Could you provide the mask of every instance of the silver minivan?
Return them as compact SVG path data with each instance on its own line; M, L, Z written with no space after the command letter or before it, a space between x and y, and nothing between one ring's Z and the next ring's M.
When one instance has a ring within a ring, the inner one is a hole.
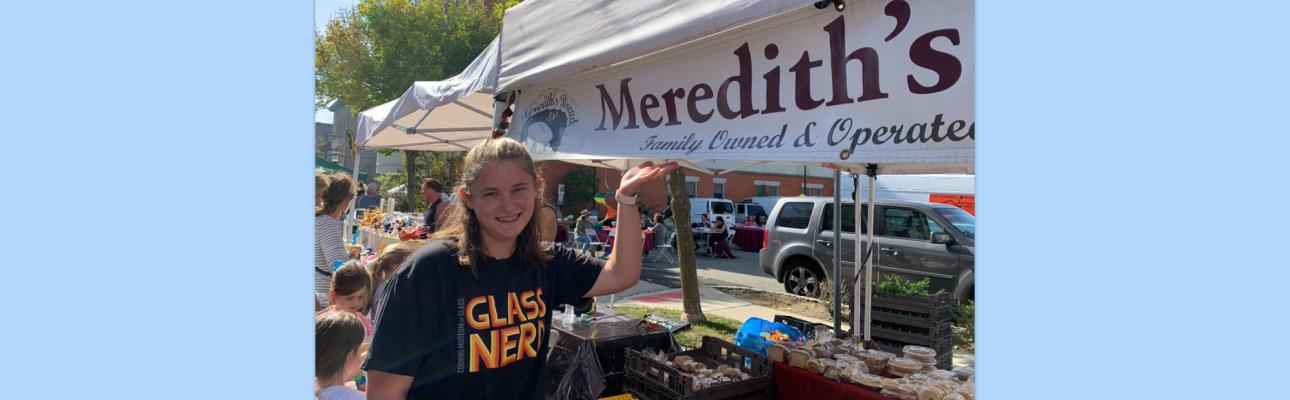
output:
M940 204L878 199L875 226L878 251L875 263L875 283L887 274L896 274L914 281L929 277L932 293L944 289L960 301L974 298L974 246L975 220L973 216L954 206ZM818 298L832 274L832 259L834 253L833 202L831 197L794 197L780 199L772 211L766 226L766 246L759 251L759 262L763 270L783 283L786 292ZM844 201L842 208L842 272L844 277L854 277L856 232L853 201ZM861 241L867 233L868 204L862 205Z

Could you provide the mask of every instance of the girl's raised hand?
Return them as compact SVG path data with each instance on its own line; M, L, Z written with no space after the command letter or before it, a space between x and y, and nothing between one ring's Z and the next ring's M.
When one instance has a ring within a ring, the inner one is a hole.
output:
M639 165L624 173L619 186L618 192L626 196L634 196L638 194L642 186L667 174L679 166L677 162L671 162L657 166L651 161L647 161Z

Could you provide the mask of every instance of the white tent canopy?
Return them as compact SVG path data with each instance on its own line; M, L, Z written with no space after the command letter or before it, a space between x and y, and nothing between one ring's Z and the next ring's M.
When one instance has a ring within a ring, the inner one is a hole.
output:
M872 177L878 174L974 173L975 133L975 34L973 1L946 0L874 2L850 2L843 12L809 7L811 0L797 3L769 0L690 2L652 1L604 3L530 0L507 11L503 25L499 90L518 92L509 135L524 143L537 160L742 160L815 165L828 164L870 177L869 198L872 203ZM865 288L872 286L873 258L865 258ZM870 325L866 306L863 328L867 340ZM871 214L868 243L874 243ZM863 254L857 239L855 255Z
M499 40L495 39L462 73L446 80L416 82L398 99L359 113L357 140L361 147L367 149L391 149L433 151L463 151L488 138L492 132L494 103L492 93L497 81Z
M721 10L713 18L723 21L754 21L658 51L650 40L663 36L669 44L710 31L707 6L669 4L594 6L581 2L527 2L508 11L503 28L501 78L517 77L509 87L518 91L510 136L527 143L537 159L616 159L754 160L799 163L878 164L880 174L974 173L974 32L971 2L940 0L916 3L902 24L878 5L854 4L841 12L755 0L736 8L750 13L736 18ZM638 7L648 8L670 33L641 32L643 24L596 24L591 19L637 18ZM567 15L557 26L523 23L545 15ZM546 57L537 71L522 70L522 60ZM564 49L585 41L573 38L598 38L582 50ZM614 63L612 55L638 56L631 49L650 54ZM570 37L550 45L538 45L540 37ZM598 54L565 60L561 55L580 51ZM579 13L588 6L595 12Z
M556 81L678 45L789 10L810 6L811 2L728 0L709 0L705 1L630 1L608 2L584 1L525 1L506 11L502 26L501 71L498 79L500 92L532 86L536 83Z

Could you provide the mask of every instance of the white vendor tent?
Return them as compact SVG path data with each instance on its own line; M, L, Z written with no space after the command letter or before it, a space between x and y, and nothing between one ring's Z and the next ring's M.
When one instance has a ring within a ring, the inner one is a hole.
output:
M464 151L488 138L492 133L494 104L492 92L496 85L498 66L498 39L494 39L486 49L460 74L445 80L416 82L398 99L360 113L357 129L357 141L363 149L390 149L432 151Z
M974 75L975 35L973 1L944 0L871 2L849 1L844 11L812 7L813 1L733 0L702 2L652 1L606 3L530 0L507 10L502 28L497 93L515 94L514 115L508 135L526 144L537 160L626 160L629 164L641 160L739 160L831 166L869 176L871 182L877 174L974 173ZM873 259L865 259L866 289L871 283ZM868 320L861 325L869 338Z

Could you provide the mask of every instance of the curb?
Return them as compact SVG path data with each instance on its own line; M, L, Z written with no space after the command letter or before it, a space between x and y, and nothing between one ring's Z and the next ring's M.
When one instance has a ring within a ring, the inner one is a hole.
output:
M825 305L824 301L819 299L787 293L772 292L756 288L741 286L716 285L710 286L714 289L734 289L759 292L777 296L784 296L795 299L813 302L821 305Z

